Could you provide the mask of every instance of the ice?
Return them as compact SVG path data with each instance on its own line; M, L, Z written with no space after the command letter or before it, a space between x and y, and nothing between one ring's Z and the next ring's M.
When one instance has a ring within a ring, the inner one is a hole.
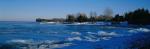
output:
M101 39L106 40L108 40L113 37L104 37Z
M77 40L81 41L82 39L79 37L73 37L71 38L66 39L69 41Z
M90 32L86 32L89 34L95 34L97 33Z
M98 35L103 36L117 36L118 34L114 32L110 32L110 33L104 31L100 31L99 30Z
M11 40L7 42L12 45L15 44L13 45L22 49L50 49L61 48L66 46L70 46L73 45L73 44L66 41L58 41L52 40L38 41L38 42L31 40L25 40L17 39L13 39L15 40ZM16 45L17 44L19 45Z
M73 32L70 34L77 35L81 35L81 33L79 32Z
M72 43L65 43L63 44L55 44L50 46L51 49L56 48L60 48L68 46L73 45Z
M134 29L127 31L132 33L143 32L150 32L150 29L144 28L136 28L138 29Z
M100 41L100 38L94 38L87 36L84 37L86 41L95 42Z
M82 35L78 33L80 32L74 32L70 34L76 34L80 36L71 37L67 38L67 41L85 41L96 42L102 40L108 40L112 38L112 37L116 37L121 35L122 34L118 34L114 32L110 32L102 31L98 31L100 32L95 33L97 32L86 32L86 34L82 34Z
M32 40L27 40L17 39L13 39L15 40L6 41L9 43L31 43Z

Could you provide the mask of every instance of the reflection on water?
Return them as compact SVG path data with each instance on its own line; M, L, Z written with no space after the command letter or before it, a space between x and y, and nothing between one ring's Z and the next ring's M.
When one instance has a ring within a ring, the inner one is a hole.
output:
M141 33L145 32L144 33L150 32L150 30L147 28L141 28L125 27L107 26L89 25L66 25L62 24L56 25L45 24L41 24L34 22L0 22L0 49L53 49L57 48L62 49L94 49L98 48L111 49L118 49L116 48L126 49L125 47L128 45L124 44L125 41L135 34ZM130 41L129 39L128 42Z

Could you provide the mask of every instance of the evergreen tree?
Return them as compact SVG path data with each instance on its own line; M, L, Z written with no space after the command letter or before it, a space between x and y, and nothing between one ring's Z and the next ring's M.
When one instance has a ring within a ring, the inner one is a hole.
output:
M81 13L79 13L77 17L77 22L87 22L88 18L85 14Z
M67 22L74 23L76 19L74 15L68 15L67 18Z
M148 10L142 9L138 9L132 12L127 13L126 12L125 17L129 24L136 24L145 25L150 24L150 14Z
M124 17L119 15L118 13L116 16L115 14L115 17L111 20L114 22L121 22L125 21L125 18Z

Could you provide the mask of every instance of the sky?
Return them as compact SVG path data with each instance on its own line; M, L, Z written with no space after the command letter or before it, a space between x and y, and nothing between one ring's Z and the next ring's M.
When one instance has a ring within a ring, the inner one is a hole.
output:
M84 13L88 15L91 13L89 12L96 12L98 16L103 14L105 9L108 8L112 9L113 11L114 16L116 14L123 14L127 12L132 11L138 8L144 8L149 10L150 8L150 0L0 0L0 21L35 21L36 18L49 18L47 19L56 18L65 18L67 14L71 14Z

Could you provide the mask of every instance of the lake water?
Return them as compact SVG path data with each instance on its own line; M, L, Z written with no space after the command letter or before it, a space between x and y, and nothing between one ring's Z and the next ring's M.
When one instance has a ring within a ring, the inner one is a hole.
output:
M1 21L0 24L0 49L102 49L100 48L107 49L127 49L125 48L129 45L127 44L129 41L133 41L129 38L136 35L134 34L150 32L150 29L146 27L131 27L125 26L127 27L115 26L108 26L90 25L71 25L59 24L55 25L47 24L42 24L35 22L9 22Z

